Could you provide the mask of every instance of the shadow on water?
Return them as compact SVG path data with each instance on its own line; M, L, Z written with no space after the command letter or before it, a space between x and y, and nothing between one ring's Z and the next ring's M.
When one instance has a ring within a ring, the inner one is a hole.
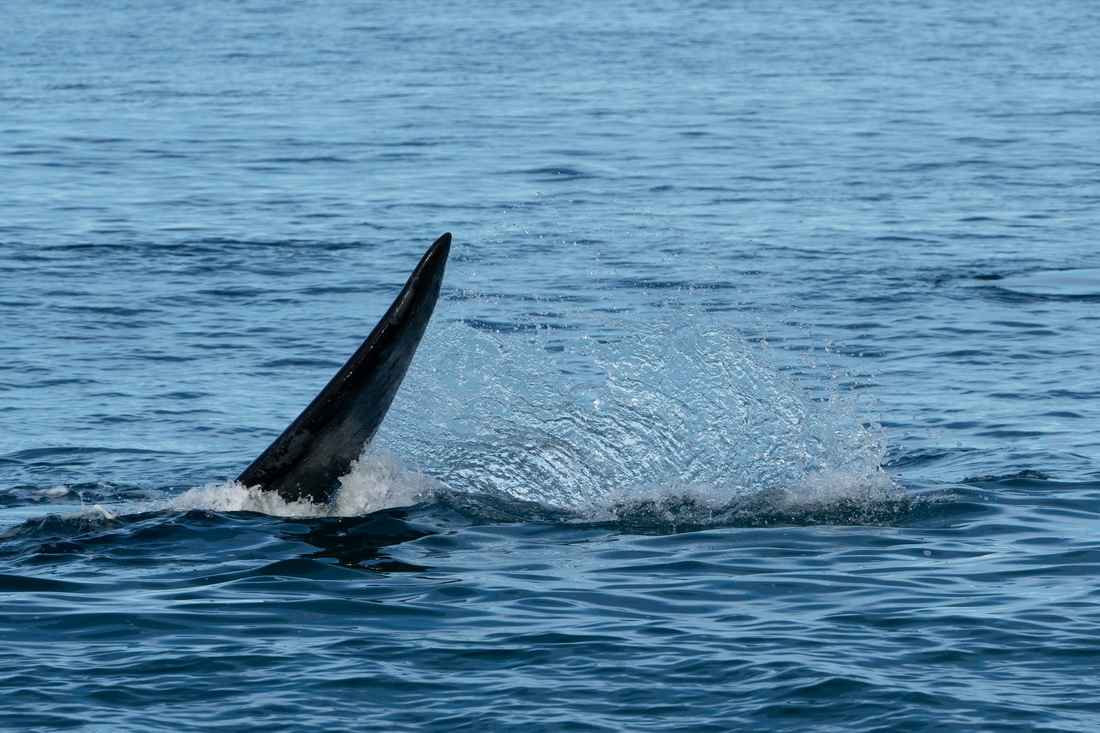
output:
M408 512L402 509L387 509L362 517L346 517L286 519L285 524L290 525L281 532L285 538L307 543L319 549L300 557L311 559L332 559L343 567L367 569L380 572L424 572L429 568L392 559L386 552L388 548L438 533L408 521Z
M420 572L428 569L395 560L386 553L387 548L434 534L438 531L409 521L407 509L388 509L360 517L281 518L250 512L225 513L199 509L182 512L163 511L117 514L98 508L71 514L54 514L28 519L0 534L0 562L9 566L65 566L80 563L111 563L132 568L167 563L207 565L214 558L223 563L261 561L268 562L293 557L303 560L334 561L342 567L383 572ZM302 544L312 547L310 551L301 552Z

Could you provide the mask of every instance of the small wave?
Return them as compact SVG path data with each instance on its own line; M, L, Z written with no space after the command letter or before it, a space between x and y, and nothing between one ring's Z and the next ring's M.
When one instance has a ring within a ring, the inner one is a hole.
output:
M126 520L120 518L120 513L96 503L90 506L82 507L79 511L64 513L52 513L37 517L28 518L18 525L9 528L0 534L0 539L47 537L69 537L115 529Z

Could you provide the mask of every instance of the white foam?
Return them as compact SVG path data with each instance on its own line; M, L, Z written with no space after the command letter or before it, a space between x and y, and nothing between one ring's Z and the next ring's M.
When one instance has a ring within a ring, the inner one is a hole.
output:
M821 506L834 506L840 504L871 506L896 498L903 493L900 488L889 475L882 471L875 473L862 472L857 473L841 470L826 470L805 476L800 482L783 493L781 504L784 509L808 509Z
M393 452L382 448L371 448L353 464L350 472L340 479L340 488L333 503L333 516L358 516L393 507L408 506L428 500L441 490L441 483L437 480L410 471L403 459Z
M98 503L93 505L92 510L94 512L98 512L103 519L112 520L118 517L117 513L103 507Z
M39 497L52 498L58 498L66 496L70 493L70 488L63 486L59 486L35 491L35 495Z
M266 492L254 487L246 487L234 481L216 485L210 484L194 488L163 503L163 508L178 511L202 509L220 512L255 512L274 516L295 517L359 516L388 508L411 505L430 498L439 487L439 482L411 472L400 457L388 450L371 448L354 463L350 472L340 479L340 488L333 502L326 504L315 504L308 501L288 502L272 492Z

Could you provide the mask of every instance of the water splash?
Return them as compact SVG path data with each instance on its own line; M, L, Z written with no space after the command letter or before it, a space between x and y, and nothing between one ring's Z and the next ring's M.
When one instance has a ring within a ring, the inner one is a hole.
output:
M815 399L767 359L765 350L744 341L737 332L705 315L681 313L643 324L605 324L603 328L578 330L542 327L504 330L455 322L434 325L378 440L398 448L421 473L438 477L450 491L536 504L590 521L606 521L633 514L639 506L688 506L699 520L766 495L786 506L883 501L897 489L881 468L886 449L885 439L854 395L831 389L827 399Z
M883 507L899 500L899 490L882 468L887 441L856 396L835 386L807 391L769 360L766 347L747 343L738 332L705 315L679 313L643 324L611 323L582 328L504 328L453 321L433 324L398 398L373 446L354 464L332 504L289 503L274 494L229 483L195 488L164 503L167 510L254 511L276 516L315 517L354 516L441 498L487 516L505 516L669 526L755 523L784 517L799 524L835 516L839 506L854 523L877 522Z
M325 517L360 516L388 508L411 505L430 499L439 489L439 482L409 471L402 459L391 451L371 447L353 464L350 472L340 479L340 488L333 502L328 504L313 504L307 500L288 502L272 492L266 492L234 482L197 487L165 501L162 508L177 511L200 509L222 512L254 512L283 517Z

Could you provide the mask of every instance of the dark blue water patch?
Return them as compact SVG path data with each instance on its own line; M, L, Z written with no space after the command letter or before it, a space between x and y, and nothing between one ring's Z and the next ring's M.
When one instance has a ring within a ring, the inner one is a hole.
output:
M1100 302L1100 293L1063 294L1055 293L1027 292L994 285L984 289L987 296L991 299L1010 304L1025 304L1049 302L1072 302L1091 303Z
M294 367L315 368L327 370L333 370L337 369L341 366L341 362L324 359L295 358L285 358L264 362L257 366L267 369L280 369L288 367Z
M436 534L439 530L415 525L404 520L407 515L404 511L385 511L366 518L342 518L318 521L302 521L305 531L288 530L288 536L307 542L319 549L309 558L327 558L335 560L342 567L364 568L380 572L424 572L429 568L393 560L386 555L385 548Z
M964 479L963 483L972 484L980 484L984 482L1006 482L1020 480L1030 480L1045 481L1050 479L1051 477L1041 471L1033 470L1025 470L1010 475L1000 476L983 476Z
M87 593L90 589L87 584L53 579L0 574L0 593L48 593L52 594L71 593Z
M549 182L568 182L588 179L593 177L593 175L580 169L567 167L544 167L519 171L515 173L531 178L536 181Z

